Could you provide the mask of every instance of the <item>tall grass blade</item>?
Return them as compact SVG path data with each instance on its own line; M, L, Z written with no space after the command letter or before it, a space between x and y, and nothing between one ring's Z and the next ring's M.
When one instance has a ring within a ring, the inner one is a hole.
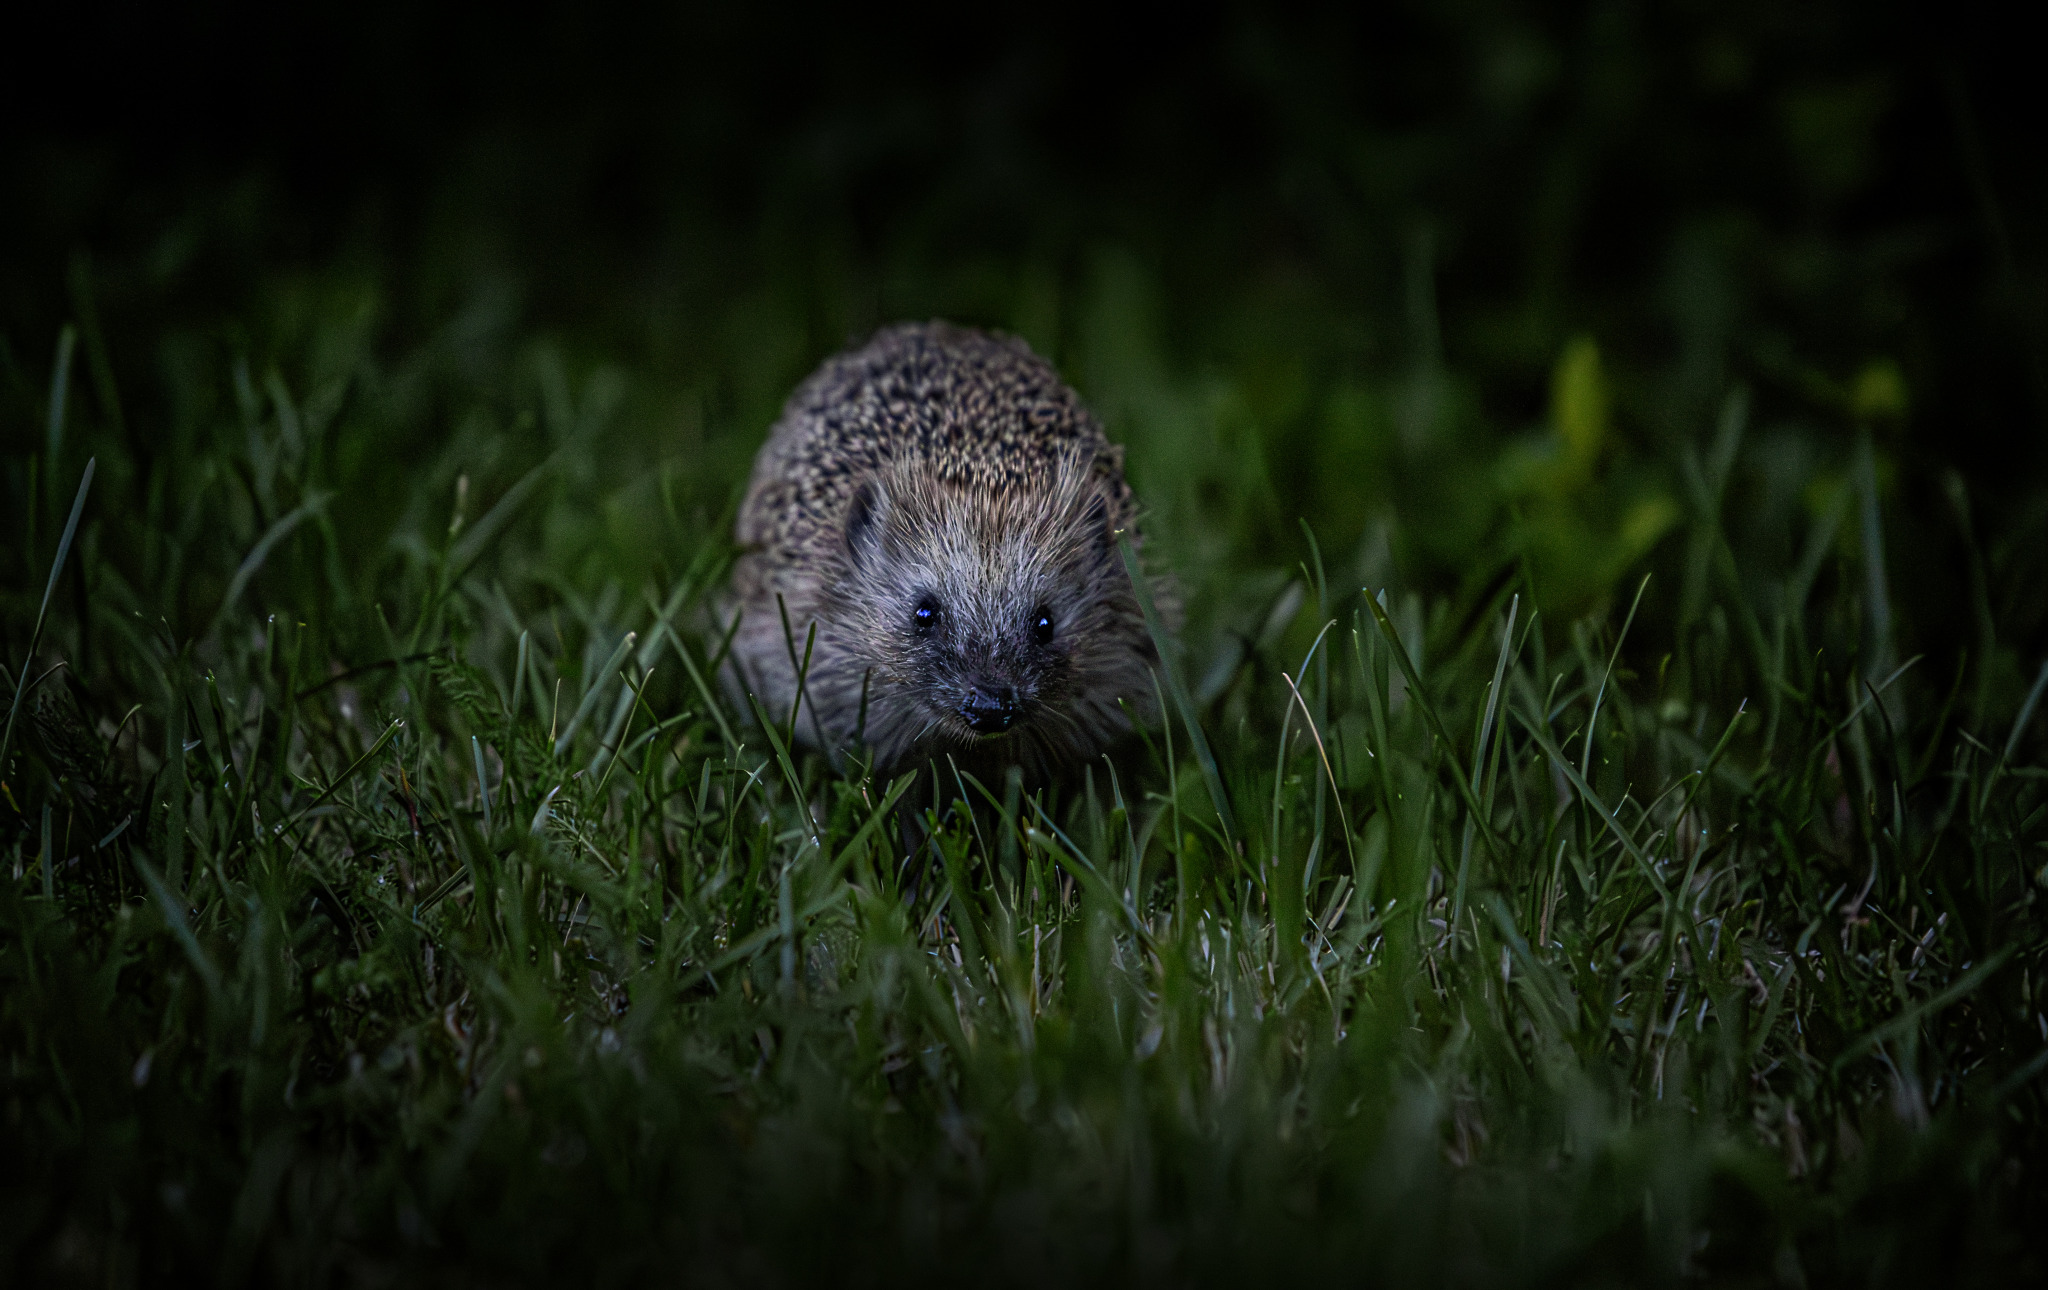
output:
M1666 886L1654 863L1606 804L1597 796L1584 776L1575 768L1543 727L1540 714L1522 714L1522 724L1552 764L1571 786L1580 800L1593 810L1633 860L1661 899L1667 895Z
M15 726L27 687L27 679L38 651L46 624L48 609L74 538L96 468L96 457L87 462L76 496L58 544L23 663L17 671L15 692L11 702L4 733L0 733L0 777L5 775Z
M1287 684L1295 703L1301 712L1313 740L1331 792L1347 847L1347 855L1352 861L1354 874L1357 870L1358 856L1349 817L1343 807L1340 790L1321 733L1308 709L1295 679L1282 672L1281 677Z
M563 728L554 746L554 753L558 758L566 751L583 722L587 718L637 640L637 632L628 631L602 668L595 672L569 723Z
M493 831L492 807L485 766L479 737L472 735L471 741L480 798L482 818L486 837Z
M2019 945L2008 944L1965 972L1945 988L1850 1042L1831 1064L1831 1071L1838 1072L1857 1058L1877 1047L1914 1031L1922 1022L1971 994L2019 951Z
M1235 846L1237 835L1234 815L1221 773L1174 658L1172 640L1159 616L1150 587L1127 535L1118 533L1118 546L1160 662L1159 667L1168 693L1186 729L1209 795L1228 845Z
M1591 753L1595 741L1600 710L1615 666L1650 580L1650 575L1646 574L1639 584L1636 594L1603 670L1601 681L1595 693L1584 737L1579 773L1581 780L1589 779Z
M737 749L741 744L727 719L724 709L688 650L679 646L676 652L681 660L708 712L717 726L725 747Z
M1518 614L1520 595L1516 594L1512 599L1503 629L1501 643L1474 744L1474 770L1487 776L1479 794L1483 800L1490 800L1492 774L1488 755L1499 709L1503 683L1513 647L1513 633Z
M1455 789L1474 822L1491 859L1498 863L1500 859L1500 844L1478 799L1470 778L1457 756L1456 747L1435 706L1422 686L1417 668L1411 659L1388 612L1377 598L1368 595L1366 603L1408 687L1408 693L1440 748Z
M61 329L52 374L46 430L45 470L53 486L59 465L65 434L72 366L77 342L77 329L68 323Z
M1854 480L1860 507L1862 551L1866 585L1871 663L1866 671L1875 675L1889 669L1893 646L1893 614L1876 475L1875 456L1869 433L1865 432L1859 439L1855 457Z
M448 586L459 584L469 571L485 554L531 497L535 490L554 468L557 460L552 456L528 471L459 539L449 553L448 566L452 571L446 580Z
M217 1001L221 993L222 981L221 973L200 944L190 925L183 902L171 889L164 878L138 849L131 854L132 863L142 878L164 921L202 981L209 999Z
M248 583L262 567L273 550L303 522L322 513L333 494L326 492L315 492L299 505L273 523L239 564L213 618L209 634L217 634Z
M404 719L393 719L372 746L338 775L309 802L274 831L280 836L292 832L313 810L326 803L364 767L379 755L404 726Z
M2031 723L2035 711L2041 700L2044 690L2048 690L2048 661L2044 661L2022 704L2001 754L2001 761L2009 765L2017 752L2021 739Z
M529 659L530 631L521 629L517 642L514 673L511 679L507 721L516 723L521 710Z

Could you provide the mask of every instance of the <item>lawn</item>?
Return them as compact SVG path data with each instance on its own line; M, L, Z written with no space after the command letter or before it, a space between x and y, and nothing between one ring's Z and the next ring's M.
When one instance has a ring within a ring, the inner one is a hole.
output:
M136 163L121 125L16 146L0 343L0 1038L0 1281L133 1286L201 1272L225 1284L889 1282L953 1272L1004 1283L1331 1279L1402 1284L1964 1284L2040 1279L2048 1219L2048 919L2048 478L2041 473L2038 312L2021 303L2042 228L1966 62L1927 72L1904 25L1790 31L1768 19L1520 19L1489 8L1389 22L1417 61L1486 75L1337 102L1347 71L1318 37L1219 36L1144 88L1214 122L1255 101L1263 135L1189 143L1128 98L1129 130L1106 143L1028 103L969 111L1006 73L906 92L841 87L726 140L650 143L620 178L591 157L645 101L552 124L544 89L503 122L451 125L376 180L307 179L275 139L235 158ZM713 617L744 473L783 396L822 357L891 318L939 316L1014 331L1056 361L1127 449L1154 565L1178 581L1188 622L1163 650L1160 724L1057 785L840 773L727 700ZM740 92L704 53L676 120ZM596 77L590 49L541 33L526 54ZM923 851L897 814L929 800Z

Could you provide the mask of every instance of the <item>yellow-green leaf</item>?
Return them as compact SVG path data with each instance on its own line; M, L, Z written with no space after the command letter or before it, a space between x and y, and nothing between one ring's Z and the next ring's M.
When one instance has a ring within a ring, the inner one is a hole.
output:
M1553 373L1552 423L1573 466L1581 469L1590 464L1604 440L1608 428L1609 398L1597 344L1591 337L1580 336L1568 343Z

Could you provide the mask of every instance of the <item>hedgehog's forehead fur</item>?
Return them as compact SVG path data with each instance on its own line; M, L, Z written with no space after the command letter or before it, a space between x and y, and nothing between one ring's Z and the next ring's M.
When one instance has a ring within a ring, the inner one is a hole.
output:
M1052 611L1059 637L1072 636L1115 560L1106 503L1091 479L1090 464L1071 454L1049 478L1011 486L947 475L926 462L912 460L895 464L865 485L849 506L846 564L837 599L840 609L870 620L871 640L884 648L909 624L908 611L928 597L940 607L949 639L995 646L1028 627L1041 608Z

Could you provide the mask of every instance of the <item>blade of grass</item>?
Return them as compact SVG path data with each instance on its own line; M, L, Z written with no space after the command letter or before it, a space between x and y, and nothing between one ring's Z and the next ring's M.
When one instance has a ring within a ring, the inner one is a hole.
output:
M367 750L315 796L313 800L296 812L285 822L274 829L274 834L282 835L295 829L313 810L326 802L367 764L379 755L404 725L403 719L394 719L371 747Z
M1661 899L1668 895L1666 887L1649 858L1609 808L1597 797L1584 777L1571 765L1563 752L1543 728L1539 715L1519 714L1523 725L1541 749L1577 793L1581 801L1590 807L1605 824L1636 863Z
M1046 848L1080 881L1106 903L1122 913L1140 942L1150 951L1157 952L1156 938L1136 909L1119 895L1114 884L1044 809L1042 802L1034 797L1032 806L1043 826L1043 830L1034 830L1042 840L1057 840L1062 846Z
M1282 677L1288 685L1296 704L1302 712L1315 744L1329 783L1346 843L1348 856L1356 873L1358 860L1348 813L1343 808L1341 794L1322 738L1294 679L1283 672Z
M1598 718L1606 690L1623 644L1627 637L1651 576L1646 574L1640 583L1621 630L1610 653L1599 685L1595 693L1583 743L1579 774L1582 781L1589 777L1591 752L1596 735Z
M562 729L554 747L554 755L559 757L566 751L582 723L594 708L612 675L618 672L621 664L636 642L637 632L628 631L604 666L594 674L589 685L566 727Z
M1283 718L1276 750L1273 801L1271 810L1272 820L1271 858L1276 864L1279 857L1285 763L1289 752L1292 706L1283 705ZM1335 624L1333 619L1318 634L1298 670L1304 675L1326 635ZM1282 677L1295 690L1295 682L1282 671ZM1321 746L1319 734L1315 739L1319 750ZM1308 715L1306 705L1302 703L1302 711ZM1297 688L1294 696L1300 700Z
M4 776L11 747L12 736L26 689L26 682L44 633L49 606L73 541L96 468L96 457L87 463L66 524L57 547L23 664L17 671L17 681L4 732L0 734L0 776Z
M1522 968L1530 997L1538 1001L1555 1024L1566 1033L1575 1033L1579 1027L1579 1012L1568 985L1551 966L1536 958L1529 943L1520 931L1507 904L1497 892L1489 890L1482 893L1482 901L1514 959Z
M1850 1062L1884 1043L1913 1031L1925 1020L1967 996L2007 962L2021 948L2016 944L2008 944L1966 972L1947 987L1852 1041L1831 1063L1830 1071L1837 1074Z
M1477 795L1489 817L1485 822L1490 824L1493 776L1489 753L1499 706L1499 698L1514 642L1514 628L1519 608L1519 593L1512 597L1504 625L1495 668L1475 736L1472 774L1480 780ZM1458 867L1453 887L1450 924L1456 927L1462 918L1465 905L1474 830L1481 821L1475 816L1468 817L1461 841Z
M1475 742L1474 768L1488 767L1488 773L1481 789L1481 797L1491 799L1492 776L1487 755L1491 742L1499 707L1499 699L1506 670L1513 648L1513 633L1519 610L1519 592L1512 599L1503 630L1501 644Z
M1237 833L1230 801L1216 760L1201 726L1191 698L1173 660L1172 641L1160 618L1149 587L1127 533L1117 533L1118 546L1159 660L1167 691L1187 730L1210 797L1228 844L1234 846Z
M162 876L138 849L131 853L131 860L150 892L164 921L202 981L210 1000L218 1000L222 983L221 974L199 943L189 923L183 903L172 891Z
M272 551L301 523L323 512L333 494L326 492L315 492L299 505L273 523L239 564L212 619L208 635L217 635L231 610L250 580L261 568Z
M2048 685L2048 660L2044 660L2015 720L2001 753L2001 763L2010 764L2019 746L2020 740L2031 723L2033 715Z
M646 596L646 605L653 615L653 623L645 634L637 656L635 670L649 675L657 664L664 643L675 641L671 622L684 603L694 596L693 574L687 573L673 589L666 603L656 603L651 592ZM633 707L639 700L637 690L629 685L621 691L587 773L592 772L621 745L622 733Z
M492 808L481 747L480 739L472 734L472 750L480 796L482 816L486 837L492 832Z
M556 464L556 456L551 455L520 478L456 543L449 553L448 566L452 570L444 585L458 585L521 510L534 491Z
M1376 597L1366 596L1366 603L1391 651L1392 656L1407 683L1409 695L1441 748L1455 789L1477 826L1479 835L1491 859L1499 863L1500 847L1463 767L1456 755L1455 746L1438 712L1422 687L1418 673L1386 609Z
M1853 468L1854 484L1859 502L1863 561L1869 605L1868 622L1874 673L1884 671L1889 667L1893 646L1893 616L1879 502L1874 451L1869 433L1865 431L1858 439Z
M521 710L529 656L530 631L522 629L518 637L514 672L510 682L510 697L507 716L508 723L516 723Z
M60 331L52 375L46 431L45 468L49 482L54 486L65 434L72 366L78 337L76 326L67 324ZM50 499L53 507L56 501L54 494Z
M707 710L713 718L727 747L738 748L740 743L726 717L725 713L687 648L678 639L676 651L705 705ZM738 615L725 637L728 642L738 626Z
M783 917L779 916L735 943L713 960L698 967L681 980L679 990L687 991L703 980L757 954L769 944L786 935ZM914 773L899 777L866 822L838 852L829 868L836 878L836 870L853 856L917 777ZM827 889L800 908L792 908L790 924L805 922L828 910L849 889L828 880L821 885Z
M596 794L601 796L621 758L618 742L631 730L629 721L623 724L615 722L586 770L586 774L594 772L601 763L604 771L598 780ZM621 669L622 697L630 700L625 710L629 719L634 710L646 708L643 697L646 684L651 680L654 669L650 668L636 681L630 671Z
M749 693L748 702L769 741L777 764L782 771L793 796L802 811L810 842L822 848L822 839L818 826L809 806L808 797L803 788L801 777L779 732L755 696Z

